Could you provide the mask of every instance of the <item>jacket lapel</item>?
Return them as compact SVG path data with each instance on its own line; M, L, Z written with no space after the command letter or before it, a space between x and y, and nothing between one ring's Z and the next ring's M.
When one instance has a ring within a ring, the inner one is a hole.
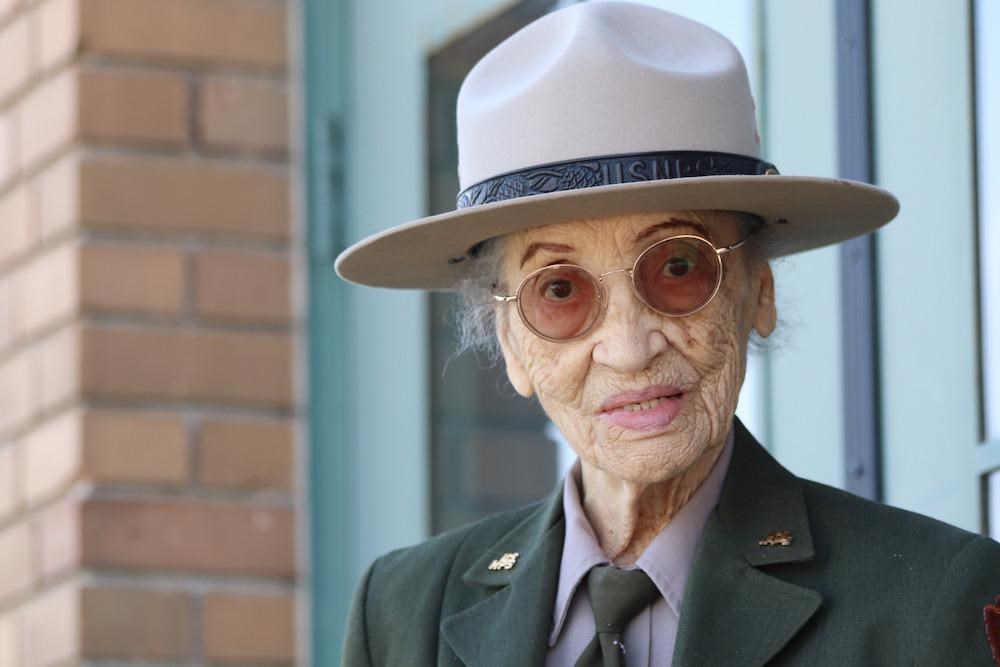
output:
M562 512L562 490L561 485L536 511L493 546L486 549L483 556L462 577L467 585L493 588L497 591L477 604L446 619L442 625L442 633L457 657L468 667L483 667L499 665L543 665L546 653L548 634L558 578L565 528ZM516 562L509 570L489 568L492 561L513 553L517 554Z
M707 521L686 587L687 593L683 602L673 663L677 667L721 664L743 667L757 667L764 664L780 651L822 604L820 592L783 581L758 568L769 565L809 561L815 556L801 482L776 462L736 420L736 442L719 505ZM775 531L790 531L792 545L761 546L758 542Z

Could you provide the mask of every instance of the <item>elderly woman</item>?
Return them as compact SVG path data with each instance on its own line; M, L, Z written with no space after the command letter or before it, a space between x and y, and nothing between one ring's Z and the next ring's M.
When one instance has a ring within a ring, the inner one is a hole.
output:
M391 229L347 250L337 264L344 278L369 285L462 290L473 326L487 324L495 332L511 384L523 397L535 397L578 454L578 462L550 498L377 559L360 584L346 637L346 665L989 665L992 655L983 623L1000 588L1000 544L923 517L878 505L794 476L775 462L734 417L751 335L767 337L775 327L774 285L768 258L847 239L885 224L898 210L892 194L860 183L782 175L762 159L744 64L732 44L703 26L659 10L624 2L588 2L554 12L512 36L481 60L465 80L458 103L461 192L458 210Z

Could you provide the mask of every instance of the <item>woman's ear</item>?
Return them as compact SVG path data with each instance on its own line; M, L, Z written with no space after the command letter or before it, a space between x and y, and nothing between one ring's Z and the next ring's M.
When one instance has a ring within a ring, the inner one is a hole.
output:
M761 267L757 273L757 296L753 321L753 328L761 337L766 338L774 331L776 324L776 311L773 273L767 261L761 261Z
M499 311L496 318L496 331L505 363L506 372L511 384L518 393L525 398L531 397L534 392L528 373L522 361L520 350L513 339L507 314Z

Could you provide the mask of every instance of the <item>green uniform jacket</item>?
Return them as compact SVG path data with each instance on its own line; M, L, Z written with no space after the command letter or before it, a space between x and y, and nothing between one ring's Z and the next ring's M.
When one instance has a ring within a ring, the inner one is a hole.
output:
M737 421L734 451L719 503L708 519L687 582L673 660L674 667L789 665L887 665L992 666L982 611L1000 591L1000 543L913 513L873 503L830 487L797 478L775 461ZM442 535L378 559L366 573L355 596L347 631L343 665L413 665L525 666L544 665L564 535L561 488L546 500ZM791 545L762 546L757 543L771 532L791 531ZM518 553L512 569L489 569L495 558Z

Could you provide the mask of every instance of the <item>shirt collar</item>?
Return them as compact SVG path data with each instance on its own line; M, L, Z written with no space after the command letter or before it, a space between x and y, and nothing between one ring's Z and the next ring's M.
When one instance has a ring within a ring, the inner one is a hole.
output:
M708 476L689 500L652 541L636 562L636 566L647 574L678 617L686 583L696 548L709 514L718 503L733 447L734 431L731 427L722 451ZM560 567L559 580L553 613L553 626L548 645L554 645L563 627L575 591L589 570L595 566L611 562L603 552L582 508L578 485L580 481L580 463L578 459L567 473L564 484L563 505L566 529Z

